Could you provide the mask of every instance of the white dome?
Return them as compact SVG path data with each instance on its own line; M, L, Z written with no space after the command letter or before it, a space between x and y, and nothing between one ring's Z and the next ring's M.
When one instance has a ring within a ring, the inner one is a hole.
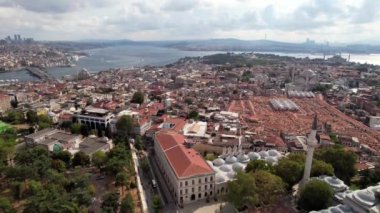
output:
M220 166L226 163L225 162L223 159L219 158L218 158L214 160L213 159L213 164L216 166Z
M239 156L238 154L237 160L240 162L245 162L249 161L249 157L248 156L244 154L240 154Z
M277 157L282 155L276 150L272 150L274 149L270 150L268 152L266 152L270 155L268 156Z
M215 178L217 183L221 183L226 181L224 176L218 173L218 175L217 173Z
M376 199L374 195L375 194L368 190L361 190L355 193L354 192L354 197L357 201L366 206L371 206L375 204Z
M265 158L269 156L267 152L265 151L260 151L258 154L262 157L260 158Z
M268 163L273 164L277 164L278 160L276 157L266 157L265 159Z
M235 163L236 161L237 163L237 158L233 156L228 156L226 159L226 163L231 164Z
M230 178L235 178L236 174L236 172L232 171L231 171L227 173L227 176Z
M250 160L257 160L261 158L261 157L258 153L254 152L250 152L249 154L248 152L248 158L249 156Z
M329 185L331 185L335 187L339 187L345 184L344 183L342 180L341 180L335 177L327 177L326 176L325 181L327 181Z
M219 169L222 171L227 172L231 171L231 167L227 165L222 165Z
M238 171L243 171L244 169L244 165L242 163L238 162L237 162L233 164L232 169L237 172Z

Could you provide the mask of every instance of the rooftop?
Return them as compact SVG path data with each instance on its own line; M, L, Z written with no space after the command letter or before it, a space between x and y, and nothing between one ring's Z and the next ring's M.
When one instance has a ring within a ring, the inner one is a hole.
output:
M190 148L186 148L183 144L185 140L184 136L175 132L171 130L162 130L157 132L155 136L155 141L159 144L161 148L164 152L166 157L174 172L178 178L186 178L194 176L210 174L214 173L213 169L206 162L194 149Z

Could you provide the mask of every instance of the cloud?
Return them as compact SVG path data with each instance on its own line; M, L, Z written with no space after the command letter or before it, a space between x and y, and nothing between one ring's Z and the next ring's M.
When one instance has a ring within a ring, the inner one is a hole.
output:
M163 1L159 0L0 0L0 38L10 34L18 33L36 37L36 39L115 39L126 38L142 40L175 39L190 39L220 37L225 36L246 39L256 39L265 33L273 39L284 40L303 40L307 37L319 40L327 40L331 38L345 40L351 40L359 36L367 38L376 38L380 35L377 29L379 22L380 0L289 0L285 1L271 0L170 0ZM359 28L366 30L361 31L360 35L352 30Z
M165 11L185 11L190 10L194 8L199 4L198 0L167 0L161 8Z

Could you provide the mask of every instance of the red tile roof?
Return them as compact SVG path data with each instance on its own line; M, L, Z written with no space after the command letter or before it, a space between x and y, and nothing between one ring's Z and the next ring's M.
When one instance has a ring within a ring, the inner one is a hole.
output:
M182 144L185 140L184 136L175 132L171 130L162 130L157 132L155 136L155 142L159 144L161 149L164 151L166 157L174 172L178 178L188 178L194 176L211 174L214 173L213 169L209 166L205 160L192 148L187 148Z

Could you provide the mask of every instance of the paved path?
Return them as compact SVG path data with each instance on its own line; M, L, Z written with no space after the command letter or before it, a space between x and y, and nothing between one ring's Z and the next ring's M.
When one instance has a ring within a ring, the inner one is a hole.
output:
M140 172L138 168L140 167L135 148L131 145L132 155L133 160L134 162L134 166L136 174L137 184L138 191L141 199L142 211L144 213L148 213L148 209L147 200L145 194L145 192L142 186L140 176Z

